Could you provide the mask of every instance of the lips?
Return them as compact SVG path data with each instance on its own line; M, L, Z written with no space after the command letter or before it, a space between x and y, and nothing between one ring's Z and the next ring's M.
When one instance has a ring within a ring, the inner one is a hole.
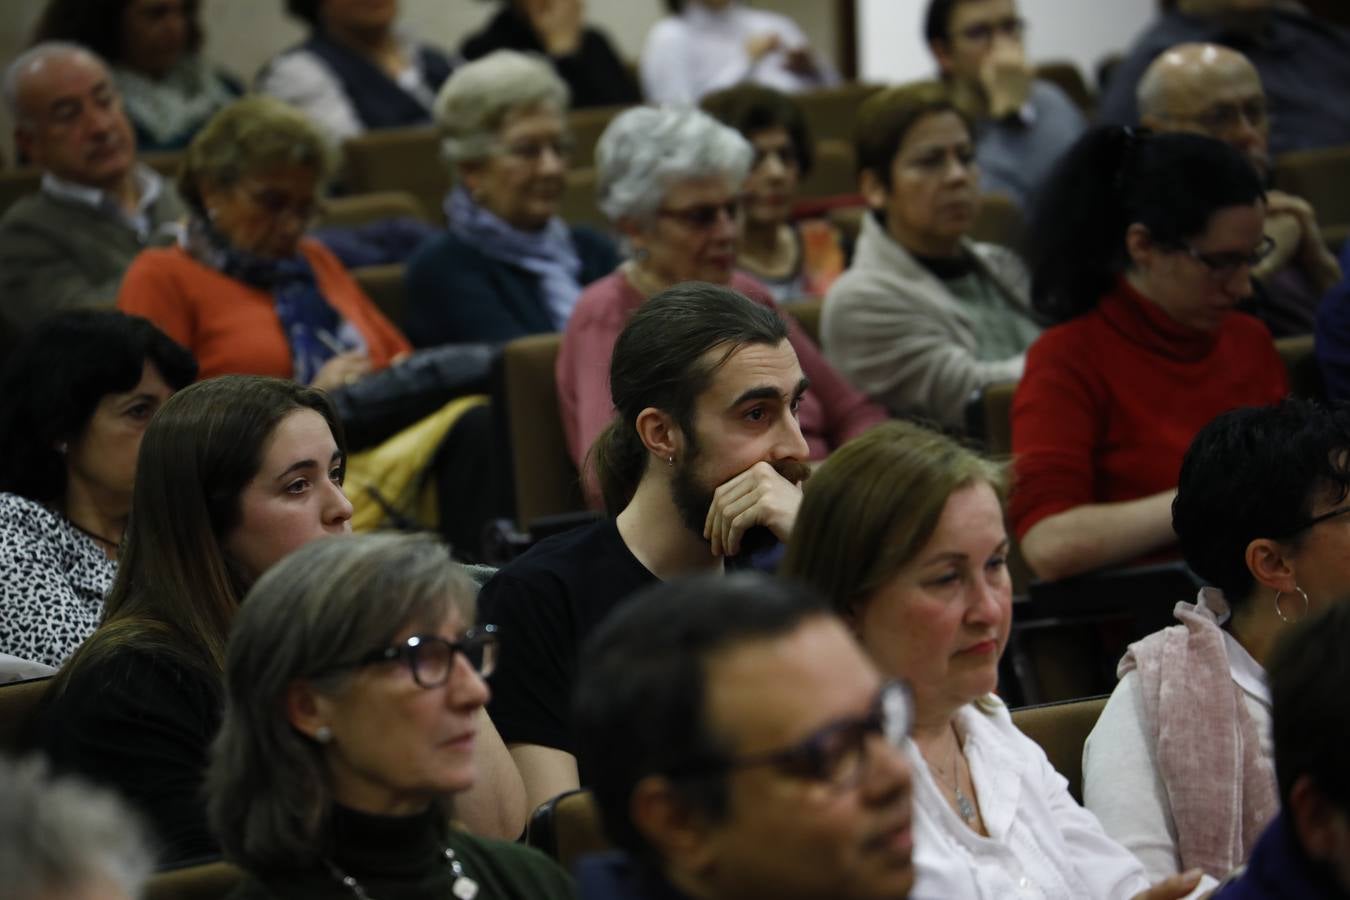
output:
M970 655L974 656L985 655L996 652L998 646L997 641L991 638L979 642L971 645L958 651L958 655Z
M901 821L883 829L867 840L865 845L867 849L884 852L908 860L912 854L913 844L912 822L908 816Z
M470 731L449 739L443 742L443 746L454 749L467 751L472 750L476 737L476 731Z

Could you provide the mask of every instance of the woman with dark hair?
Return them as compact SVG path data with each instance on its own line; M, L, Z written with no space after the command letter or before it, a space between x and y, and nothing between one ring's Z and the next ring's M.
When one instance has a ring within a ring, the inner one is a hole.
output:
M55 40L77 42L93 50L108 63L135 131L140 152L182 149L215 112L243 93L238 81L209 64L200 54L203 38L200 17L200 0L50 0L34 33L33 44Z
M449 821L450 806L484 775L475 749L497 648L493 626L474 627L474 585L441 544L427 536L383 534L313 542L268 571L250 590L235 621L225 662L226 710L207 776L210 816L228 859L246 870L246 880L230 896L236 900L377 897L435 900L478 897L505 900L549 900L574 896L569 879L555 862L519 844L476 837Z
M0 380L0 652L58 668L96 628L103 610L103 598L111 584L131 504L139 446L150 419L169 395L194 381L197 368L190 354L145 320L111 311L82 310L58 314L40 324L10 357Z
M1010 515L1024 557L1037 576L1052 580L1165 552L1175 541L1170 512L1182 456L1195 433L1217 414L1237 406L1271 403L1287 393L1287 374L1264 324L1233 308L1251 293L1251 270L1271 249L1262 231L1266 205L1259 175L1239 152L1217 140L1188 134L1152 134L1106 127L1086 133L1065 156L1045 188L1030 227L1033 305L1056 325L1031 347L1011 411L1016 480Z
M399 0L286 0L286 10L311 28L308 40L271 60L257 76L255 89L298 108L338 142L370 130L429 124L435 95L452 70L451 59L443 52L400 33L394 28L399 12Z
M1247 859L1262 829L1279 809L1271 743L1271 699L1265 671L1272 647L1293 623L1350 598L1350 533L1343 518L1350 495L1350 412L1291 397L1274 406L1236 409L1218 417L1199 432L1183 460L1171 518L1185 562L1207 583L1195 602L1176 605L1177 624L1133 644L1119 665L1121 679L1084 747L1084 800L1109 833L1132 851L1155 878L1196 866L1220 879Z
M207 747L220 721L222 669L228 632L243 595L258 576L288 552L316 537L348 531L352 508L342 491L346 455L342 429L325 394L287 380L233 375L190 385L166 402L147 429L141 446L133 502L117 575L100 626L60 671L38 716L38 741L55 763L117 788L145 814L157 832L164 860L191 859L214 851L215 843L207 829L200 794Z
M755 155L743 189L737 267L764 285L778 303L821 297L844 269L846 261L838 229L823 219L792 219L799 182L810 174L814 160L814 143L800 107L787 95L771 88L746 84L705 96L700 105L707 112L742 135L752 146Z

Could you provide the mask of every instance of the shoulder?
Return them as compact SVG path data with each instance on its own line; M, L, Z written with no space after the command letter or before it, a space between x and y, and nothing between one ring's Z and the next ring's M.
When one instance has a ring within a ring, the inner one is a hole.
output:
M690 25L680 15L669 15L659 20L651 27L647 38L649 45L654 42L669 43L687 40L691 35Z
M641 304L641 299L629 286L623 271L616 271L586 286L579 296L564 336L573 335L578 328L604 326L621 327L629 314Z
M729 286L734 290L761 305L773 309L777 309L777 305L774 301L768 287L752 276L738 270L733 272Z
M137 254L128 268L128 273L173 273L190 272L196 269L204 268L177 246L147 248Z
M17 534L25 538L50 536L60 534L68 534L70 529L61 518L40 503L14 493L0 493L0 542Z
M1071 115L1078 119L1082 117L1081 111L1064 90L1054 83L1043 79L1037 79L1032 82L1031 89L1031 100L1038 112L1046 112L1062 116Z
M576 527L538 542L524 554L500 569L484 587L485 591L490 590L499 579L531 580L543 576L552 576L561 579L568 573L585 571L587 567L611 556L617 548L623 546L613 519L605 518L590 524Z
M66 205L54 202L45 192L38 190L21 197L11 204L0 218L0 228L9 229L48 218L54 213L60 213L66 209Z

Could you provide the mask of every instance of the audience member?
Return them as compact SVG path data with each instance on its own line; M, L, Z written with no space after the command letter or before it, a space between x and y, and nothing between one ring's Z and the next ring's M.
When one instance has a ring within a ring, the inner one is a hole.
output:
M593 789L605 830L622 853L582 862L581 895L589 900L828 898L836 900L904 900L913 882L909 762L901 749L913 723L912 703L904 684L883 681L839 620L810 591L760 575L742 573L726 579L692 578L649 589L606 621L587 643L574 708L581 757L596 773Z
M1228 408L1275 402L1287 392L1286 371L1265 326L1233 308L1251 294L1251 271L1271 250L1263 234L1265 202L1259 177L1243 155L1222 142L1189 134L1144 135L1116 127L1091 131L1068 153L1050 182L1030 229L1034 306L1059 326L1048 330L1032 348L1012 406L1012 439L1017 479L1010 516L1027 563L1040 578L1052 580L1169 551L1174 541L1171 508L1183 453L1200 427Z
M747 83L705 96L700 104L704 110L739 133L751 144L754 154L750 172L743 186L737 269L758 280L778 303L821 297L846 266L846 257L838 229L824 219L793 219L793 208L801 179L810 174L813 165L815 145L800 107L787 95L772 88Z
M1019 16L1016 0L929 0L923 34L958 107L975 122L975 147L985 192L1006 194L1024 208L1030 206L1058 158L1086 128L1086 120L1076 105L1054 84L1036 78L1025 57L1023 37L1027 22Z
M502 9L490 19L481 31L466 38L461 47L461 55L468 60L475 60L501 49L545 55L559 76L568 86L573 106L579 108L638 103L641 97L633 77L604 32L585 23L585 0L499 0Z
M1222 140L1244 153L1268 183L1271 175L1268 142L1270 126L1265 97L1257 71L1242 54L1215 44L1182 44L1159 55L1141 77L1137 94L1142 125L1159 132L1182 131L1197 133ZM1340 279L1340 266L1328 250L1309 202L1281 191L1267 189L1266 233L1274 242L1274 250L1254 270L1254 295L1246 306L1267 324L1276 337L1310 332L1313 326L1319 299Z
M448 822L448 805L485 776L476 746L491 735L478 732L496 653L496 637L491 627L473 628L474 585L441 544L428 536L384 534L312 542L269 570L250 590L236 617L225 662L225 713L207 777L210 817L227 857L248 873L231 898L298 898L397 897L420 900L479 897L509 900L544 900L574 896L569 879L553 861L519 844L476 837Z
M581 640L613 609L640 587L686 573L722 569L724 560L790 535L809 450L796 414L808 383L789 340L787 324L774 312L727 289L704 283L674 287L640 306L614 345L608 380L616 413L592 450L610 517L543 541L501 570L483 589L481 618L503 629L503 665L495 677L491 711L521 770L531 807L580 783L567 711Z
M301 114L270 98L254 97L238 101L219 113L190 144L178 184L190 210L186 233L179 246L145 252L129 268L117 300L120 309L149 318L195 354L202 378L227 373L271 375L330 390L388 365L394 357L409 350L409 344L366 295L334 255L317 241L302 236L315 211L320 187L334 166L330 148L316 127Z
M1350 595L1350 582L1341 565L1350 543L1337 518L1350 487L1350 417L1292 397L1277 406L1231 410L1202 429L1185 456L1173 510L1174 525L1186 563L1207 582L1195 604L1177 604L1177 624L1132 645L1119 666L1122 678L1088 740L1083 753L1085 802L1109 833L1137 855L1155 878L1195 866L1221 879L1245 860L1278 807L1270 741L1270 696L1264 670L1273 643L1289 624Z
M373 130L429 123L436 93L451 72L452 62L446 54L395 30L400 0L286 0L286 9L310 28L308 40L274 58L258 75L255 89L299 108L336 142Z
M1308 900L1341 900L1350 894L1350 793L1344 765L1344 750L1350 738L1342 703L1350 685L1350 657L1344 651L1350 639L1350 605L1338 604L1292 630L1276 647L1269 668L1269 689L1273 699L1274 753L1282 810L1258 841L1245 872L1213 894L1213 900L1270 900L1292 896Z
M0 652L58 668L94 630L102 615L104 598L114 579L117 555L130 509L139 443L151 416L173 392L192 382L197 370L191 355L144 320L112 311L75 310L55 315L42 323L8 360L0 381Z
M138 900L149 877L154 862L139 824L131 812L112 795L73 778L52 778L44 761L32 758L21 761L0 760L0 881L9 900Z
M1172 9L1164 9L1137 39L1114 70L1100 100L1099 119L1105 123L1127 125L1137 122L1136 88L1152 59L1170 48L1182 43L1217 43L1243 53L1256 68L1269 101L1271 113L1271 149L1277 155L1291 150L1350 144L1350 110L1341 100L1350 88L1350 30L1310 14L1301 4L1276 0L1177 0Z
M529 334L563 330L583 286L611 272L619 261L610 239L586 227L569 227L558 215L571 148L565 118L568 105L568 88L542 60L513 51L499 51L458 69L445 84L436 102L436 119L443 137L444 156L454 167L457 184L445 201L449 230L425 242L407 265L407 333L418 346L471 341L507 341Z
M670 14L656 23L647 35L640 61L641 88L649 103L661 105L692 105L709 92L749 81L792 93L838 83L838 73L811 48L799 25L781 13L747 7L739 0L665 0Z
M72 41L93 50L108 63L142 152L182 149L213 114L243 92L240 83L211 64L200 54L203 38L198 0L49 0L35 33L35 42Z
M1009 249L968 239L979 208L978 167L968 121L955 109L944 86L925 82L885 90L866 100L857 118L855 142L862 190L871 212L864 218L852 266L836 281L825 299L820 335L826 356L850 381L896 414L918 414L953 428L963 426L965 406L972 392L991 383L1015 380L1022 374L1025 350L1041 331L1028 306L1028 277L1022 261Z
M1339 402L1350 400L1350 240L1342 246L1339 262L1344 276L1324 297L1318 309L1315 330L1315 354L1322 377L1324 391L1328 399Z
M761 284L735 270L739 197L752 157L752 148L740 135L700 111L641 108L622 113L606 130L597 149L600 206L627 240L632 258L616 272L584 290L563 337L556 368L562 420L572 458L584 475L590 499L595 503L592 476L584 464L587 451L615 414L605 373L617 337L635 310L648 298L680 282L695 280L725 286L773 310L774 304ZM787 318L788 340L812 387L797 410L811 459L822 459L830 450L885 418L884 411L841 378L795 321Z
M782 571L828 596L885 677L903 678L912 685L915 713L911 744L915 775L915 895L921 897L1012 897L1021 894L1058 898L1180 898L1202 883L1199 871L1173 877L1150 888L1141 864L1106 834L1093 816L1073 801L1064 778L1051 767L1043 750L1015 727L1005 705L993 694L1011 623L1011 585L1007 567L1009 541L1004 527L1003 470L943 435L903 421L881 426L838 451L817 472L805 495Z
M44 172L41 192L17 200L0 218L0 316L22 331L30 328L42 318L64 308L112 305L127 265L148 244L174 239L183 207L175 190L151 168L137 163L135 139L117 89L105 65L89 51L75 44L42 43L21 54L4 73L4 97L15 124L14 139L21 153Z
M221 716L221 676L227 633L240 601L251 582L288 552L316 537L349 530L351 506L341 490L345 461L341 430L327 398L320 392L283 380L233 375L192 385L168 399L146 430L140 451L133 503L117 574L101 625L61 670L38 717L39 743L57 765L74 769L119 789L155 826L165 861L196 858L215 850L200 796L207 749Z

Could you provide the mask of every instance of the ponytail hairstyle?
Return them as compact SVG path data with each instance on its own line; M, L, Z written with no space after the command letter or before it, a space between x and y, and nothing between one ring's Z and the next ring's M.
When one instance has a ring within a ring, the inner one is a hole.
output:
M1091 310L1129 265L1125 236L1130 224L1143 224L1158 245L1179 245L1205 232L1212 214L1227 207L1251 205L1265 196L1259 173L1241 153L1219 140L1186 133L1155 134L1142 130L1109 126L1088 131L1063 155L1042 191L1032 212L1026 256L1032 272L1032 305L1052 321L1061 323Z
M748 344L776 346L788 338L787 324L776 312L726 287L700 282L684 282L654 296L639 308L617 339L611 359L610 376L611 398L617 414L591 447L589 456L594 464L608 514L615 515L629 503L646 470L649 452L636 431L637 418L645 408L656 408L669 414L687 437L692 439L694 404L711 383L714 374L738 348ZM704 356L718 347L724 352L711 362Z

